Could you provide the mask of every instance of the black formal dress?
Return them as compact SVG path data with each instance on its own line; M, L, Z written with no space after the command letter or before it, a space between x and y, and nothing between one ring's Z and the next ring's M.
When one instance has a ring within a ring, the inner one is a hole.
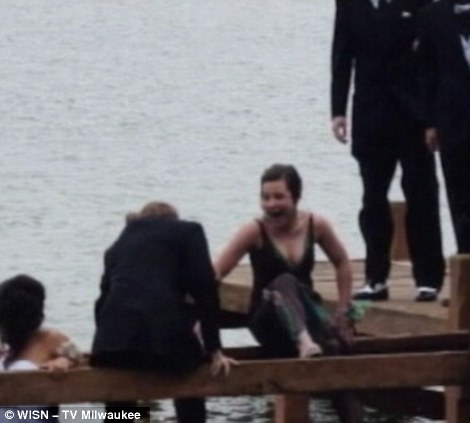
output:
M416 49L417 13L427 0L381 0L378 8L374 7L371 0L337 0L337 6L332 54L332 117L345 116L352 75L354 72L354 90L352 106L352 152L358 162L363 185L362 208L359 215L359 224L366 246L366 282L371 286L386 283L390 269L390 250L393 231L393 226L387 195L398 163L402 169L401 185L407 202L406 230L416 286L434 288L438 293L443 283L444 262L442 253L438 198L438 189L433 155L426 149L423 136L424 130L424 110L419 101Z
M419 55L421 59L425 102L426 106L426 127L437 128L440 141L441 159L451 214L459 253L470 253L470 9L470 1L468 7L456 8L457 1L443 0L428 7L420 13Z
M298 262L289 262L271 240L262 221L257 221L262 239L262 245L251 250L249 255L253 274L253 288L250 305L250 317L249 328L268 356L277 357L293 357L298 356L298 338L301 331L305 329L309 332L315 342L322 347L323 353L330 354L338 354L342 352L339 336L331 329L329 313L324 306L320 295L313 290L313 281L311 276L315 263L313 214L309 220L309 225L303 255Z
M315 241L313 215L309 219L308 230L303 255L299 262L289 262L278 249L270 238L262 221L258 221L262 241L262 245L251 250L249 254L253 275L253 289L250 305L250 315L249 328L267 355L273 357L298 357L298 337L301 330L306 329L312 337L322 348L324 354L331 355L347 353L347 346L337 333L331 328L331 320L319 294L313 290L313 281L311 276L315 263ZM363 419L363 409L355 394L349 391L338 391L329 395L341 423L361 423Z
M93 343L91 361L93 365L150 370L167 370L173 372L190 371L202 363L205 352L210 353L220 348L218 324L219 302L216 283L203 230L200 224L165 218L146 218L129 223L105 255L105 268L101 284L101 293L96 303L96 331ZM179 422L201 422L205 421L203 400L177 400L176 405ZM196 320L200 320L205 351L192 331ZM193 306L186 303L189 295L193 300Z

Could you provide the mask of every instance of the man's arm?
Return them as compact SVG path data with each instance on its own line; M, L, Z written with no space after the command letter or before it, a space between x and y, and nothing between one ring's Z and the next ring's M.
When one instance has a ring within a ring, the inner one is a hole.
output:
M183 262L185 278L184 284L188 292L194 300L197 316L200 320L203 340L207 352L212 353L221 348L219 332L219 300L218 289L210 257L208 245L202 226L197 223L189 223L183 234L183 247L184 251L183 258Z
M110 254L111 256L110 250L106 250L104 257L104 269L103 274L101 278L100 289L100 294L98 298L95 303L94 313L95 317L95 324L98 326L100 313L104 303L108 294L109 289L111 281L110 280L109 270L110 262Z
M336 0L336 11L334 27L334 32L332 48L331 71L331 99L332 129L335 136L340 142L346 142L347 132L346 112L353 64L353 55L347 24L347 19L346 0Z
M426 125L425 139L427 146L430 151L435 151L439 149L439 141L436 127L435 116L437 79L437 67L435 47L430 31L431 31L428 13L428 9L426 8L420 11L418 19L418 47L417 51L419 64L420 86L421 95L425 110L425 127Z

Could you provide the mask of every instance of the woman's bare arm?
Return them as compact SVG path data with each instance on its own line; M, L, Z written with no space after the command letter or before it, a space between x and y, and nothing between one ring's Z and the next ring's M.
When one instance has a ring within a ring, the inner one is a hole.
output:
M243 257L246 254L250 251L250 249L256 246L259 236L259 228L256 222L252 221L241 227L235 234L216 259L214 263L214 267L217 279L220 280L230 273Z
M331 224L323 217L319 215L315 215L314 223L315 225L315 232L318 243L336 269L336 279L338 291L338 311L345 312L348 310L350 304L352 292L352 284L353 280L350 262L344 246L335 233Z

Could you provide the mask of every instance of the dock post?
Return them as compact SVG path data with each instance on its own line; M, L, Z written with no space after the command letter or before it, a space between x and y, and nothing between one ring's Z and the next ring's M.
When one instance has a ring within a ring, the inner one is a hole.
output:
M391 259L399 261L402 260L408 261L410 258L406 233L405 217L407 208L406 203L402 201L397 201L395 202L391 202L391 209L392 219L394 227L393 237L391 249Z
M310 421L309 416L309 407L310 395L306 394L291 394L287 395L276 395L274 401L274 423L307 423Z
M450 260L450 293L449 322L450 330L470 330L470 254L452 256ZM457 387L454 386L446 388L446 423L466 423L470 422L470 386Z

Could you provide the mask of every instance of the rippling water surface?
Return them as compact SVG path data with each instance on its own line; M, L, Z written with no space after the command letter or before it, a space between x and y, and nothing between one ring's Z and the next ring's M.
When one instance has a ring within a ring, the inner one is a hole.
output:
M0 279L25 271L47 282L48 294L48 323L68 332L87 350L92 332L92 304L96 296L103 251L122 228L124 214L155 198L175 202L183 216L200 220L206 227L213 255L217 253L235 228L258 212L258 179L262 170L275 161L294 163L306 182L303 205L326 215L335 223L352 256L361 257L364 253L355 218L361 196L357 168L346 147L333 141L329 131L329 49L334 2L329 0L140 0L83 0L72 2L60 0L3 0L0 30L0 120L2 152L0 156ZM212 421L269 421L269 406L263 401L236 398L211 401ZM447 253L453 250L446 209L443 205ZM336 421L320 404L312 413L320 413L319 422ZM155 421L171 421L172 411L163 409ZM227 334L230 343L244 343L242 335ZM402 198L396 185L391 198Z

